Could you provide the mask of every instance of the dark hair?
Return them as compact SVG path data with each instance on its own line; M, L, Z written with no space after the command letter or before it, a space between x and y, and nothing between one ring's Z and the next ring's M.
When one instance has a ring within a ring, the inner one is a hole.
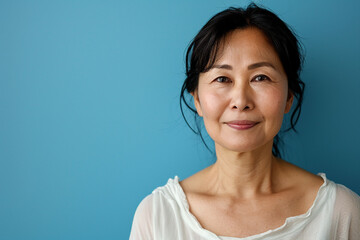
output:
M250 27L255 27L263 32L273 46L279 57L288 79L288 87L297 100L295 108L292 112L290 122L291 126L284 131L293 130L296 132L295 126L300 116L305 84L301 80L299 76L303 62L302 49L300 43L291 29L280 18L270 11L260 7L253 3L245 9L231 7L213 16L203 27L191 42L187 50L186 57L186 78L181 89L180 100L180 104L181 112L187 124L193 132L199 134L206 147L210 150L205 141L201 133L200 123L198 119L197 111L189 104L185 98L185 90L189 93L193 93L197 88L200 73L207 71L215 63L219 49L223 39L231 32L237 29L244 29ZM191 127L185 116L182 103L183 103L193 112L197 131ZM276 157L281 157L279 146L281 140L278 133L274 139L272 152Z

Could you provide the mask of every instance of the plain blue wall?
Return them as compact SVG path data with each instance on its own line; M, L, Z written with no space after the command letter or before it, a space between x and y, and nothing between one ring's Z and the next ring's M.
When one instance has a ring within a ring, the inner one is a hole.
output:
M107 1L0 1L0 239L128 239L133 215L140 201L156 187L165 184L167 179L176 175L183 179L212 163L214 158L204 147L199 138L188 129L181 117L178 101L180 88L184 77L184 53L189 42L199 29L213 14L230 6L245 6L248 1L203 0L199 1ZM359 1L268 0L260 2L277 13L297 31L306 48L307 57L302 76L307 85L302 116L298 126L300 134L286 137L287 154L286 159L314 173L325 172L330 179L343 184L360 194L360 161L359 152L360 94L360 32Z

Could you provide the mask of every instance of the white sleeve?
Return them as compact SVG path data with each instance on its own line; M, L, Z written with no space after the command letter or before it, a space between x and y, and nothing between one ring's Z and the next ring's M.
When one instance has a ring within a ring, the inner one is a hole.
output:
M154 239L153 234L153 197L152 195L148 195L139 205L135 213L132 225L130 236L130 240L152 240Z
M337 184L336 195L336 199L334 208L333 223L333 229L335 232L336 239L347 240L360 240L360 197L349 189L342 185Z

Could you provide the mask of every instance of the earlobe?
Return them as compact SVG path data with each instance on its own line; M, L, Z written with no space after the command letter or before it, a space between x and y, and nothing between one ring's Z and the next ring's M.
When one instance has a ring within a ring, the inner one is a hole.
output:
M195 107L199 116L201 117L203 116L202 114L201 107L198 95L197 90L196 90L190 94L193 96L194 102Z
M291 107L293 102L294 96L292 92L290 91L289 90L285 109L285 114L289 112L291 109Z

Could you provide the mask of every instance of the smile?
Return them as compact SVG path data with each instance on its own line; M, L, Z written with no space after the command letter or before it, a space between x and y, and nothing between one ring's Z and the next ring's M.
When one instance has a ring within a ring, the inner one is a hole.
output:
M232 128L238 130L244 130L249 129L253 127L259 123L260 122L244 121L233 121L231 122L226 122L227 125Z

